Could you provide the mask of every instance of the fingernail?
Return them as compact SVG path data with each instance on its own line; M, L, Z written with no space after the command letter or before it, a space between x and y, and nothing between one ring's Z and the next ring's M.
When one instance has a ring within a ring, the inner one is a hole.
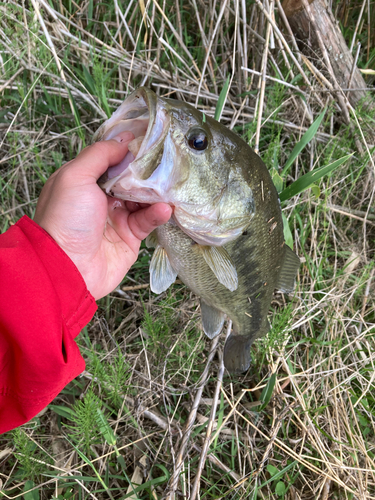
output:
M126 131L119 134L112 139L120 143L132 141L130 140L134 139L134 135L133 133L129 131Z

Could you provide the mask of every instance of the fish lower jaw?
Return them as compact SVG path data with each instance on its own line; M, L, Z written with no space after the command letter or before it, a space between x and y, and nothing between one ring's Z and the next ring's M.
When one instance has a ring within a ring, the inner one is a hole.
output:
M163 195L151 188L141 188L128 190L118 189L115 184L113 187L106 191L107 194L116 198L121 199L127 201L132 201L138 203L142 203L153 204L161 202L168 203Z
M232 241L236 240L242 233L242 228L223 228L215 213L211 213L206 217L190 213L183 209L176 202L176 208L174 212L174 217L178 226L182 229L182 231L198 244L210 246L223 246Z
M178 224L181 229L195 242L200 245L206 246L210 246L219 247L223 246L237 238L237 236L222 234L216 234L212 232L195 231L184 227L182 225Z

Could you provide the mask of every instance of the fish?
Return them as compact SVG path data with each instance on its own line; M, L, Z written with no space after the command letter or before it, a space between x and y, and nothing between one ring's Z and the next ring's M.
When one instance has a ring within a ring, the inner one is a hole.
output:
M169 221L152 232L146 240L147 247L155 247L150 263L150 289L158 294L168 289L177 277L199 297L203 330L210 340L220 334L226 317L232 320L233 328L224 346L224 364L229 373L238 374L248 371L251 363L251 346L256 339L266 334L271 329L267 316L275 289L288 293L293 291L300 260L284 241L281 207L277 192L267 168L261 159L240 136L186 102L158 96L149 88L141 87L130 94L109 119L101 125L94 136L94 141L109 140L124 131L131 131L136 138L129 143L129 151L120 164L110 167L97 183L109 195L123 200L151 204L159 202L168 203L172 208L172 215Z

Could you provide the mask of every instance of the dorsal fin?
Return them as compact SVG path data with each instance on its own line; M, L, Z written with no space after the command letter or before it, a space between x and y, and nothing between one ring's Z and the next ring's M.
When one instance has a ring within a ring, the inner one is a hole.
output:
M231 258L225 248L212 246L195 245L202 254L205 260L215 275L219 282L231 291L237 290L238 285L238 278L236 270Z
M288 293L292 292L294 288L296 275L298 271L300 264L300 260L290 247L285 244L285 255L281 270L276 287L276 288L282 292Z
M174 270L170 262L165 250L161 245L157 245L152 257L150 264L150 284L151 290L155 293L159 294L168 289L171 284L176 280L177 274Z

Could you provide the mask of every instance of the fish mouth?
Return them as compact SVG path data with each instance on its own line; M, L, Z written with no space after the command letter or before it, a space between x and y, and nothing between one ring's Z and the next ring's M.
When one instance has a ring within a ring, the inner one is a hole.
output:
M98 181L99 186L108 194L121 199L139 202L152 203L163 201L147 181L159 166L163 155L164 142L169 126L170 119L163 105L154 92L142 86L132 93L106 122L98 129L93 138L93 142L112 139L122 132L129 131L133 133L135 137L128 145L129 151L120 163L111 167L102 175Z

